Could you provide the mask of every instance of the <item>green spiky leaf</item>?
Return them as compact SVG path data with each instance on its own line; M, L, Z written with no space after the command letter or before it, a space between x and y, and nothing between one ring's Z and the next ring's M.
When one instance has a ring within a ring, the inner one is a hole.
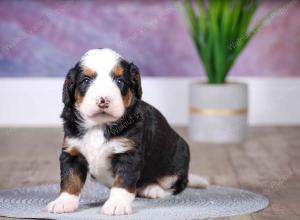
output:
M198 0L194 1L184 0L183 4L187 18L190 32L199 55L201 59L208 78L208 82L214 84L224 83L230 69L241 52L259 29L260 29L266 20L271 16L272 12L271 12L262 18L255 24L253 29L249 31L250 25L258 6L257 0L211 0L207 1L203 0Z

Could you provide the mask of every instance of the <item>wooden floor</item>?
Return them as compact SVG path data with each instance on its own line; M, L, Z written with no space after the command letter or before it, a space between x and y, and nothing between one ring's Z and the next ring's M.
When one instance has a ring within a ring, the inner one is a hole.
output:
M264 220L262 219L281 220L300 220L300 127L256 127L249 130L248 140L242 144L215 145L213 144L194 144L190 143L192 157L191 168L194 173L211 176L214 184L237 187L250 190L264 194L270 199L271 203L269 207L263 211L249 215L226 218L221 219ZM17 129L13 128L7 129L2 128L0 131L0 189L48 183L57 183L59 179L58 157L60 153L62 138L62 134L61 129L55 128L24 129ZM178 132L185 136L184 129L178 128Z

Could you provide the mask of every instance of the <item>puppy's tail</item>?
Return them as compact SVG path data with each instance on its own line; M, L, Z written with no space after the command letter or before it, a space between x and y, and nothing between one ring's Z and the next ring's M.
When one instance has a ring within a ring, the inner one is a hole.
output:
M188 187L195 188L207 188L209 185L209 179L206 177L200 176L190 173L188 175Z

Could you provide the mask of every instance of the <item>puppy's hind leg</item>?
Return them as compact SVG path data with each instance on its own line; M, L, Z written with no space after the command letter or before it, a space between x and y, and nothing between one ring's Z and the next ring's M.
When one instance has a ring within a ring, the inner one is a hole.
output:
M138 189L137 192L138 196L145 198L153 199L158 198L164 198L168 196L172 195L172 192L164 189L157 183L154 183L150 184Z
M137 194L141 197L154 199L155 198L164 198L173 194L174 189L172 189L173 186L176 181L177 181L178 177L175 175L171 175L169 176L165 176L157 179L157 183L153 183L139 189L138 190Z

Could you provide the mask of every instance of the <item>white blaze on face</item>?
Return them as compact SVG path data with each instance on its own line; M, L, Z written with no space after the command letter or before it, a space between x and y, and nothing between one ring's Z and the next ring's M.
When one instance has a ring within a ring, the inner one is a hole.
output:
M99 122L105 122L115 120L123 115L125 109L121 93L118 87L113 80L111 74L112 70L118 63L121 57L119 54L110 49L94 49L85 53L82 57L80 61L83 69L91 69L95 71L97 75L88 89L78 110L89 120L93 120ZM97 106L97 102L101 97L108 98L110 102L109 104L109 108L104 110L110 115L97 115L101 109Z

